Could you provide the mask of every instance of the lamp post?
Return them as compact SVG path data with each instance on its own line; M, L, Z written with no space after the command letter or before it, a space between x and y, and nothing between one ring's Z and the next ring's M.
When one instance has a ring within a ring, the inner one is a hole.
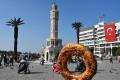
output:
M118 29L118 38L119 36L118 43L120 40L120 29Z
M110 56L112 56L112 43L110 44L111 52Z

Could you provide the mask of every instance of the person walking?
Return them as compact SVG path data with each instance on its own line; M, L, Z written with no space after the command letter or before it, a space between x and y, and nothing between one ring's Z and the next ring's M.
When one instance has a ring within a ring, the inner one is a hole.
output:
M117 62L120 63L120 56L117 56Z
M44 65L45 60L43 59L45 58L42 58L41 63L41 65Z
M13 66L13 62L14 62L13 56L10 56L10 66Z
M113 65L113 60L111 56L110 55L109 61L110 59L110 63L112 63Z
M0 68L2 65L2 56L0 54Z
M10 57L8 55L6 56L7 62L7 66L9 66L10 61Z
M3 58L4 60L4 66L7 66L7 58L5 54Z
M112 70L113 65L112 67L113 61L112 56L110 56L109 59L110 64L110 68L109 72L112 73L113 71L112 72L113 68Z

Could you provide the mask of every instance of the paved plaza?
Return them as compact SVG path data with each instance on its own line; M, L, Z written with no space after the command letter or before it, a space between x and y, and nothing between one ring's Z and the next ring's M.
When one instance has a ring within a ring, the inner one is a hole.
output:
M18 68L18 64L14 64L16 65L12 68L8 67L0 68L0 80L64 80L61 76L61 75L54 73L53 73L52 69L52 65L49 65L47 64L43 66L37 63L35 63L31 62L30 65L30 69L31 73L29 74L18 74L17 72ZM117 63L114 59L114 63L112 64L110 64L108 60L103 60L105 61L97 61L98 63L98 68L97 73L92 80L120 80L120 63ZM75 66L75 63L72 63L68 66L70 70L74 70Z

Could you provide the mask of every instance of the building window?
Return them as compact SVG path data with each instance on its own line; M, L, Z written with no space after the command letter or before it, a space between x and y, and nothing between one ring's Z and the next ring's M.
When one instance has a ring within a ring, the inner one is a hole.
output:
M47 43L47 46L51 45L50 44L49 40Z
M55 46L58 46L58 41L55 41Z
M54 41L52 39L51 44L52 45L54 45Z

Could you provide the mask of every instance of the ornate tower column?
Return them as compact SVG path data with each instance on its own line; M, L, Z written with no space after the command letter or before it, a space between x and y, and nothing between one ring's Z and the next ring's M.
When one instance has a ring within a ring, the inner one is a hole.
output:
M51 12L50 12L51 26L51 31L50 38L53 39L57 39L58 37L58 24L59 14L57 5L54 3L52 6Z

